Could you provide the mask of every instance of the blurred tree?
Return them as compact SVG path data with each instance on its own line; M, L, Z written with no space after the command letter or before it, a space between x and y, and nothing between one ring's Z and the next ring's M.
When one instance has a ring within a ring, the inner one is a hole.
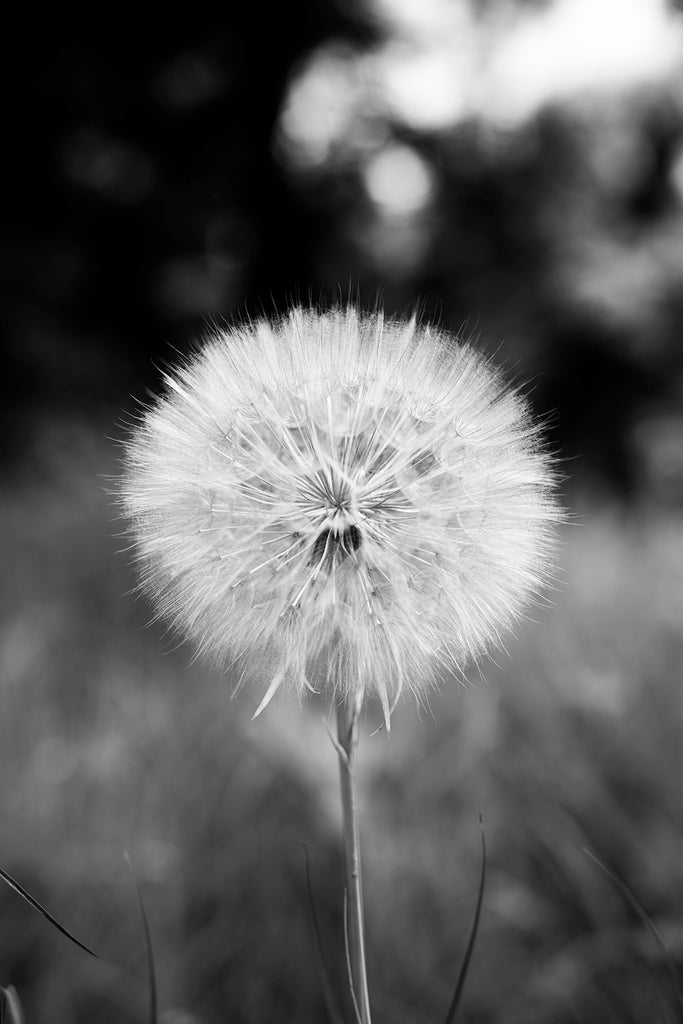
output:
M256 0L220 12L202 5L149 22L100 7L49 13L15 34L31 44L16 46L1 99L5 132L0 326L5 340L6 371L0 385L8 452L20 453L37 414L101 413L103 422L115 419L128 394L159 381L150 359L187 346L214 319L274 312L293 299L331 301L349 295L370 306L380 299L391 313L418 309L449 328L477 334L521 380L547 379L533 394L542 412L556 411L556 439L570 453L582 452L588 477L607 480L623 494L638 492L660 461L643 439L672 434L640 429L645 419L672 420L683 396L683 359L680 346L683 237L683 104L673 70L683 57L680 15L656 6L617 25L607 46L609 4L596 0L592 47L567 59L563 42L580 32L586 6L542 3L404 5L392 0L322 4L307 0L279 8ZM591 390L577 387L590 367Z
M169 342L183 347L212 317L283 300L310 281L315 215L294 196L272 155L271 138L287 81L300 57L331 33L357 35L358 29L335 5L299 0L285 7L257 2L232 5L217 17L217 8L196 4L190 12L165 10L162 18L132 20L117 8L87 7L49 13L17 34L31 43L16 49L2 96L5 135L2 258L2 323L8 372L2 375L4 422L20 443L19 417L50 404L57 412L97 408L105 399L119 403L132 369L149 376L149 354L159 354Z

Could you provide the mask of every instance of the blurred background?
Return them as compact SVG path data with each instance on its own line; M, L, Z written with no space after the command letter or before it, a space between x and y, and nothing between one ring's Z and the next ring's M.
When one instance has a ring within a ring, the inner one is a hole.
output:
M0 984L16 985L30 1023L147 1020L143 933L122 852L128 849L148 908L164 1024L316 1024L327 1020L308 915L302 842L306 843L329 969L347 1021L336 766L320 705L281 701L251 723L260 695L239 694L150 621L150 607L129 593L135 582L109 490L129 422L161 374L210 325L283 310L291 301L380 303L474 337L530 395L566 474L563 499L574 519L564 532L558 588L494 663L432 698L429 713L401 704L388 737L364 725L360 771L371 992L376 1024L435 1023L444 1019L474 912L479 870L479 812L484 817L489 853L487 893L461 1020L479 1024L676 1021L683 1010L662 949L628 900L583 850L588 847L625 881L677 962L683 962L683 658L683 4L655 0L293 0L285 5L252 0L217 9L200 3L152 18L111 4L52 10L13 26L4 65L0 272L4 370L0 378L2 427L0 683L0 863L103 959L87 959L7 888L0 889Z

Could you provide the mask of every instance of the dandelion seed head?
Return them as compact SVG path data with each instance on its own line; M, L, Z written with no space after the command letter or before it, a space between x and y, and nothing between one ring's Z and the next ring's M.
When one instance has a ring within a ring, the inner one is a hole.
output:
M377 694L387 717L404 687L421 696L445 669L460 671L496 644L547 581L552 567L553 525L558 519L552 465L525 402L475 349L436 329L343 308L325 312L295 308L285 317L215 332L193 358L165 378L166 392L148 410L127 445L121 498L132 524L143 569L142 580L164 615L203 652L225 665L238 663L244 677L262 681L264 706L281 685L331 692L337 697Z

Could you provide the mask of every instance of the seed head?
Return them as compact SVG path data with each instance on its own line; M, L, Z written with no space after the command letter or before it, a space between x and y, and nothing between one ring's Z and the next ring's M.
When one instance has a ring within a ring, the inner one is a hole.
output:
M261 680L265 689L260 711L283 683L345 697L378 694L387 718L404 686L421 695L443 668L462 671L466 663L482 655L518 617L549 576L553 523L560 517L553 496L553 472L523 397L504 387L498 374L479 353L444 332L349 309L326 312L296 309L274 323L262 321L213 333L199 352L165 380L166 393L147 411L127 447L121 498L133 525L143 572L142 583L156 599L159 612L221 663L239 663L242 676Z

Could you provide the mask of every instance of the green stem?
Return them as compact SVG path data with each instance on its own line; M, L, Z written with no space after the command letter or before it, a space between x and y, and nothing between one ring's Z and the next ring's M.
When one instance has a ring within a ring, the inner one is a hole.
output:
M365 953L364 922L359 836L354 773L358 742L358 723L362 699L349 698L337 707L338 748L342 807L347 920L350 975L360 1024L371 1024Z

